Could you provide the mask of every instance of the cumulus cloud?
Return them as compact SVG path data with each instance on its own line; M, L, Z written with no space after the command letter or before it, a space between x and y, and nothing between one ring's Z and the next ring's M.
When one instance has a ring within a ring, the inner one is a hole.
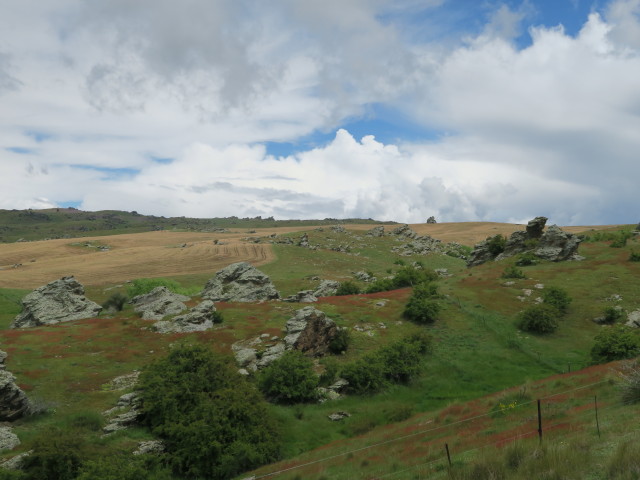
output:
M540 213L559 223L633 223L640 131L640 0L613 0L587 18L579 33L571 36L560 26L530 26L531 3L508 7L495 1L481 28L454 30L436 14L456 2L367 0L312 2L278 0L267 3L247 0L149 0L88 3L80 0L20 1L0 0L0 99L0 207L17 208L77 201L86 209L118 208L162 215L218 216L223 215L274 215L281 218L366 217L418 222L434 214L440 221L483 220L523 221ZM413 121L429 139L384 143L369 135L356 138L341 126L368 111L373 103L391 107ZM264 142L294 142L315 132L338 132L330 142L279 159L268 154ZM531 40L524 49L515 40L526 30Z

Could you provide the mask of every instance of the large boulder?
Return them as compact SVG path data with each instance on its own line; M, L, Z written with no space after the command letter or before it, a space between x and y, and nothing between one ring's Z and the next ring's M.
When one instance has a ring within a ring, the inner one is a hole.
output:
M316 297L322 297L331 296L335 295L340 285L340 282L332 280L323 280L313 292L312 295Z
M11 427L0 426L0 452L6 450L11 450L21 444L19 439L12 430Z
M326 353L331 342L337 334L338 330L335 322L326 316L325 313L312 307L306 307L297 311L295 316L287 321L286 326L287 334L284 339L287 349L297 349L310 356L320 356Z
M214 327L214 319L213 315L216 310L213 300L205 300L193 308L186 314L177 316L170 320L157 322L153 325L153 329L160 333L187 333L199 331L205 331Z
M15 383L16 377L6 370L0 370L0 421L12 421L27 415L31 409L31 405L26 395Z
M133 298L131 302L134 306L134 310L140 314L143 319L148 320L162 320L165 316L178 314L187 309L186 305L183 302L190 300L190 297L174 293L164 286L160 286L155 288L147 294L139 295Z
M100 305L87 299L85 295L84 287L72 276L67 276L39 288L25 296L22 300L23 311L15 318L10 327L15 328L24 328L55 324L62 322L96 317L102 309Z
M253 302L267 300L279 299L280 295L268 276L254 267L250 264L246 262L239 262L228 266L217 272L215 276L207 282L201 294L202 298L214 301L247 302Z
M576 235L564 232L557 225L551 225L547 230L540 238L538 246L534 253L538 257L546 260L555 261L562 261L571 259L576 255L581 239Z

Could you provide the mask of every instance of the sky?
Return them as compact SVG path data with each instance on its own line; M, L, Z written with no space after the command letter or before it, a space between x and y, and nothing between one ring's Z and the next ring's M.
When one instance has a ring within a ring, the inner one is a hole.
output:
M638 223L638 182L640 178L640 0L239 0L0 0L0 209L71 207L92 211L114 209L161 216L216 217L274 217L278 219L369 218L419 224L433 215L438 222L487 221L523 223L540 214L560 225Z

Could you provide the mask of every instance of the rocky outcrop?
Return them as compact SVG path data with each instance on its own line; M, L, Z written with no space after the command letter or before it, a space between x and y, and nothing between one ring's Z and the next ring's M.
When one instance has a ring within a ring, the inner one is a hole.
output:
M304 290L283 299L283 301L293 303L312 303L317 302L317 298L314 294L314 290Z
M136 296L130 301L134 306L134 310L139 313L144 320L161 320L166 316L179 314L187 308L183 302L190 300L190 297L174 293L164 286L160 286L153 289L150 293Z
M147 454L155 455L164 453L165 449L165 444L160 440L150 440L148 441L143 441L138 444L138 448L133 452L133 455L149 455Z
M13 374L5 370L0 370L0 421L13 421L26 415L30 412L31 405L25 393L15 383L16 378Z
M377 237L383 237L385 232L384 226L376 226L367 232L366 236Z
M142 399L137 391L122 395L119 399L115 407L102 413L109 418L109 422L103 429L104 434L110 434L130 427L138 424L141 417L141 411Z
M353 275L355 279L368 283L374 282L378 279L374 276L373 276L367 272L363 271L359 271L357 272L353 272Z
M297 349L310 356L319 356L324 355L327 351L331 342L337 334L337 327L334 321L326 316L325 313L312 307L306 307L297 311L295 316L287 321L286 325L287 333L284 340L285 344L288 349Z
M96 317L101 311L102 307L86 298L84 288L73 276L68 276L52 282L31 292L22 299L23 311L12 321L11 328L25 328Z
M152 328L159 333L187 333L199 331L205 331L213 328L215 322L214 313L216 309L212 300L205 300L193 308L186 314L177 316L170 320L156 322Z
M636 328L640 328L640 310L636 310L627 314L627 321L625 325Z
M398 227L393 230L392 229L391 235L398 237L402 239L415 238L418 236L416 232L411 229L407 224Z
M339 281L327 280L323 280L319 285L313 292L314 297L322 297L331 296L335 295L340 285Z
M434 216L431 216L427 219L426 223L429 224L436 224L437 222Z
M18 437L12 431L11 427L0 426L0 451L11 450L20 445L20 441Z
M214 277L207 282L201 295L205 299L216 301L243 302L252 302L268 300L279 299L280 295L268 276L254 267L250 264L246 262L240 262L228 266L216 273Z
M475 245L467 263L468 267L479 265L488 261L508 258L526 252L530 252L540 259L556 262L573 259L578 259L577 250L581 240L576 235L564 232L558 226L553 225L544 230L547 219L546 217L537 217L527 223L526 231L515 231L506 241L502 252L496 252L495 244L491 237Z
M1 350L0 351L0 370L5 370L6 368L5 361L8 355L7 353Z

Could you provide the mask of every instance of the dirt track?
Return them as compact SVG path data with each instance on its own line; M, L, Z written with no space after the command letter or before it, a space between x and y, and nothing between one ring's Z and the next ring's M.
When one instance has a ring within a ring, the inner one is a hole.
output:
M241 231L226 234L163 231L121 235L0 244L0 287L13 288L35 288L66 275L74 275L83 285L101 285L114 284L141 277L158 277L188 274L212 274L227 265L239 261L247 261L257 266L267 263L275 258L270 245L248 243L240 240L249 235L257 236L314 230L309 226L260 229L254 234ZM472 245L488 236L499 234L508 235L515 231L525 229L524 225L483 222L466 222L462 223L415 224L410 227L421 235L428 235L446 242L454 241L467 245ZM613 226L594 226L590 227L564 227L567 232L580 232L591 229L605 229ZM100 251L96 248L71 245L87 243L109 245L110 251ZM349 230L370 230L372 225L346 225ZM213 239L223 241L225 245L214 245ZM389 231L398 225L384 227ZM12 267L17 264L22 264L17 268Z

